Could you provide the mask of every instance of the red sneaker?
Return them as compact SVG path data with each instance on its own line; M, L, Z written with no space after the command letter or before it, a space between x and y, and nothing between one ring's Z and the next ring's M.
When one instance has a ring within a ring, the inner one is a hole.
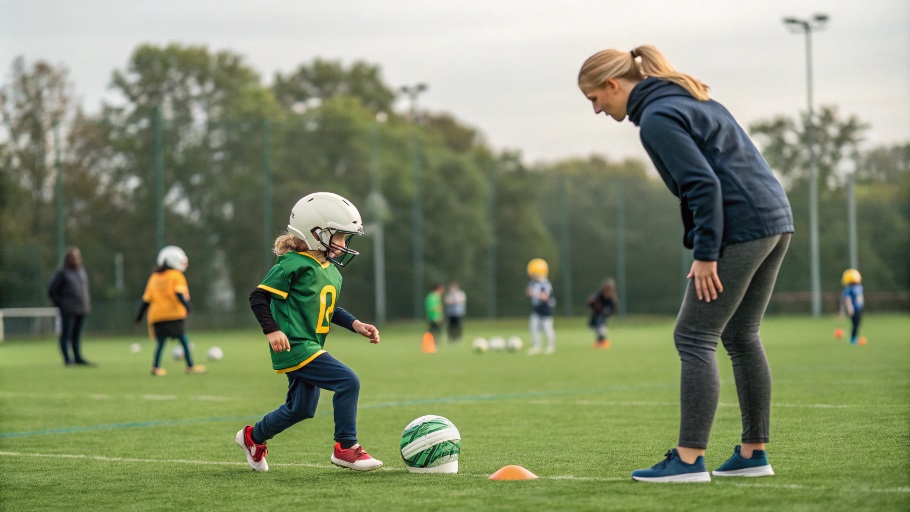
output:
M334 452L331 458L331 462L338 466L358 471L370 471L380 468L384 463L371 457L358 443L352 447L347 449L342 449L340 443L336 442L334 446Z
M256 471L268 471L268 466L265 457L268 451L266 444L257 444L253 442L251 435L253 430L252 426L247 425L236 434L235 440L239 446L243 449L250 467Z

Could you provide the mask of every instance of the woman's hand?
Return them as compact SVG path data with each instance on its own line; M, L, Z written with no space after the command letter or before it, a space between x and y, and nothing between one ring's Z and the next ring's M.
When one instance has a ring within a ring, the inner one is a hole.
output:
M717 261L708 261L694 260L687 278L693 279L695 286L698 299L710 302L717 299L719 293L723 292L723 286L717 273Z

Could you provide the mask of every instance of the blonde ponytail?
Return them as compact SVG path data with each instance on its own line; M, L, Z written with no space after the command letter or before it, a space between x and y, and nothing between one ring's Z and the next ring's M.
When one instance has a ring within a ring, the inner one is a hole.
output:
M709 100L708 86L699 80L689 75L677 71L657 48L651 45L643 45L633 49L632 54L640 58L640 67L643 74L649 76L673 82L687 90L693 97L701 101Z
M273 247L273 253L280 256L290 252L302 252L307 250L306 243L293 235L286 232L275 239Z
M694 98L706 102L709 98L707 85L689 75L678 72L657 48L651 45L642 45L629 52L611 49L601 51L591 56L583 63L578 76L578 86L584 90L599 88L610 78L622 78L634 81L640 81L649 76L669 81L677 84L686 89Z

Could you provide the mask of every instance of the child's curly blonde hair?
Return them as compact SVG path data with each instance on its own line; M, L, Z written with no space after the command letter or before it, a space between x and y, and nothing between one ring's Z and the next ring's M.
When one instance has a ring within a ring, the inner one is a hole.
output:
M303 252L308 250L306 242L287 232L285 232L277 237L273 246L273 253L280 256L290 252Z

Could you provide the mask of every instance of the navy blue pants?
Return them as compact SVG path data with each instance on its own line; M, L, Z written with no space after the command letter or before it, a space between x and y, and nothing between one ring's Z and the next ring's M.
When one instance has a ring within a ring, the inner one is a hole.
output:
M323 353L301 368L286 374L288 381L288 390L286 402L273 411L265 415L254 427L252 435L254 441L261 444L294 425L306 419L314 417L320 396L320 388L335 392L333 402L335 426L334 440L344 446L353 444L357 442L356 422L360 385L359 377L349 368L328 353Z

